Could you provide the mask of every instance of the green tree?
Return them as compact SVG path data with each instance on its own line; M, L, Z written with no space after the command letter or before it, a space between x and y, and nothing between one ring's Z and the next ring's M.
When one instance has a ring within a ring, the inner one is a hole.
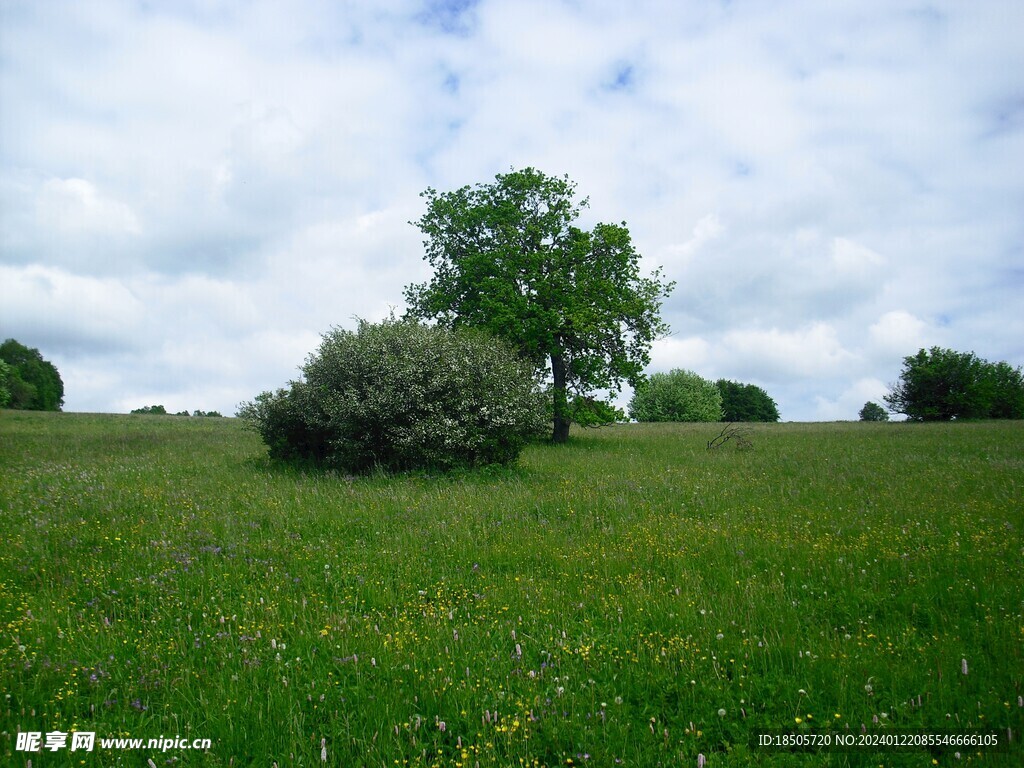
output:
M158 404L159 405L145 406L131 410L130 414L147 415L169 415L164 405ZM187 415L186 411L183 415Z
M356 332L337 329L325 335L318 352L309 358L303 368L303 379L273 393L267 391L240 407L238 414L256 428L275 459L309 461L348 471L432 469L511 463L544 425L545 400L530 366L505 342L479 330L427 326L411 321L390 320L377 324L361 321Z
M4 360L0 359L0 408L6 408L11 400L10 384L11 370L9 365Z
M56 411L61 410L64 400L64 386L58 371L54 365L43 358L38 349L26 347L13 339L7 339L0 347L0 359L7 363L10 369L7 380L10 397L9 406L14 409Z
M719 378L716 384L722 396L722 421L729 422L776 422L781 418L776 403L764 389L752 384L744 384Z
M660 270L642 278L626 224L597 224L590 232L573 225L588 200L575 201L575 184L566 177L556 179L531 168L496 176L495 182L443 193L426 189L427 212L415 223L424 235L425 258L435 270L431 282L407 286L405 293L411 317L434 320L446 327L479 327L508 340L540 375L551 380L553 391L553 442L565 442L574 413L573 402L581 403L596 390L620 389L623 380L633 384L641 379L652 341L668 331L660 316L661 301L674 286L661 280Z
M886 410L880 405L871 401L867 401L858 414L861 421L874 422L889 421L889 416Z
M899 382L893 385L884 399L892 411L904 414L912 421L934 421L958 419L1008 418L1015 419L1024 418L1024 382L1020 368L1014 368L1004 362L994 364L977 357L973 352L962 353L933 346L929 351L922 349L915 355L906 357Z
M722 396L715 384L690 371L677 369L667 373L655 373L644 381L638 383L629 405L630 416L637 421L648 422L716 422L722 419Z

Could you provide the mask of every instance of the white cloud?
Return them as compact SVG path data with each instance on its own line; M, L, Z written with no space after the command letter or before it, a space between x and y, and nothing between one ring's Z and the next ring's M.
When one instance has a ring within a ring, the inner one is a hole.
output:
M860 411L867 402L873 402L885 408L883 397L889 392L889 386L876 378L865 378L856 380L849 386L842 390L838 396L832 399L822 395L815 396L815 409L813 415L814 420L823 421L850 420L858 420Z
M721 236L725 232L725 228L715 214L706 214L697 221L693 228L691 237L684 242L677 245L670 245L665 249L663 262L675 268L685 267L696 253L702 249L705 245Z
M711 346L708 341L700 337L691 337L680 339L673 337L668 337L654 342L652 349L652 358L657 359L657 367L662 373L675 369L681 369L693 371L707 377L703 371L707 368L711 355Z
M38 344L66 355L86 354L114 349L129 349L145 344L139 333L145 313L144 305L136 293L118 279L76 275L57 268L36 265L13 267L0 264L0 326L7 337L39 339Z
M137 235L141 233L139 221L129 205L102 195L93 183L79 178L50 179L43 185L36 203L39 225L45 229L52 229L67 234L82 233L108 235Z
M884 267L885 261L881 256L870 249L844 238L835 238L833 242L832 255L832 261L838 275L858 280L872 280L877 278L880 270Z
M810 377L837 378L848 374L856 360L855 355L844 348L834 327L826 323L818 322L797 330L785 331L774 328L766 330L756 329L727 331L722 338L723 348L718 356L720 361L727 361L741 376L762 378L777 382Z
M928 345L929 330L926 323L912 314L903 310L893 310L883 314L868 330L869 342L876 352L885 355L905 357Z

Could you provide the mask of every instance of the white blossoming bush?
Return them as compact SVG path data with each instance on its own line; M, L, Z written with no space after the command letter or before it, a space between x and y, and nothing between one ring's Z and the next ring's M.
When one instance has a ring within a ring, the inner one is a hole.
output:
M311 461L346 471L440 469L515 462L525 444L546 427L544 400L532 369L506 343L477 331L444 329L392 318L376 325L362 320L355 332L335 329L324 336L318 352L310 356L303 367L303 378L276 392L266 392L240 407L239 415L252 423L276 459Z

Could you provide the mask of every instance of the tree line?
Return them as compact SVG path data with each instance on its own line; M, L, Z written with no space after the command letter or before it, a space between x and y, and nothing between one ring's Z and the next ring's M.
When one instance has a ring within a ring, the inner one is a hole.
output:
M199 417L222 417L222 414L215 410L209 411L195 410L191 413L186 410L171 414L163 404L158 405L145 406L131 410L129 413L139 415L169 415Z

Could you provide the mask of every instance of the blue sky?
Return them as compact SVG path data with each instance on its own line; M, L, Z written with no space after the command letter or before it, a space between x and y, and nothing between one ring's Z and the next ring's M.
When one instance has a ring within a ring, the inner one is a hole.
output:
M647 268L661 265L678 286L663 308L674 335L655 344L650 372L678 368L759 384L777 400L784 420L851 419L898 377L903 357L934 344L1024 365L1024 47L1024 5L1016 0L963 2L555 1L229 2L27 2L0 0L0 334L39 348L63 373L67 410L124 412L148 404L233 413L238 403L292 379L325 330L401 311L403 286L430 277L414 221L424 211L419 192L490 181L498 173L528 166L572 178L590 202L583 224L626 221Z

